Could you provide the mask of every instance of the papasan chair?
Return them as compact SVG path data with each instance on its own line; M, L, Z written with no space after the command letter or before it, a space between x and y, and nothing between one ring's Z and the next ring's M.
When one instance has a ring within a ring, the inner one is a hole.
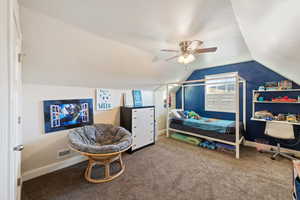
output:
M124 172L125 166L123 162L121 157L121 153L127 150L131 147L132 143L131 133L125 129L121 127L114 126L110 124L95 124L73 129L68 133L69 143L70 147L75 151L79 152L83 155L88 157L89 161L84 175L86 180L93 183L99 183L111 181L119 176ZM113 173L114 169L113 164L118 163L119 165L119 170L115 173ZM105 169L100 171L100 168L104 168ZM99 176L102 172L103 175Z

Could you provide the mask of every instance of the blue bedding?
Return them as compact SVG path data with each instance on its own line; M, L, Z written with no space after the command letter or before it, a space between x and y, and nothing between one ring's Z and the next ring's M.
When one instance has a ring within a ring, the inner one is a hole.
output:
M202 118L198 120L196 119L185 119L182 121L183 125L190 126L196 128L197 128L208 131L213 131L221 134L225 134L227 132L228 128L232 127L235 125L235 121L230 120L226 120L206 118L202 117Z

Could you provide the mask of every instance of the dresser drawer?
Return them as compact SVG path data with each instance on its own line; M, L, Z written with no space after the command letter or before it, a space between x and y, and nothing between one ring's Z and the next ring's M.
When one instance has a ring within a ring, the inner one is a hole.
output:
M152 108L148 108L144 109L134 109L132 112L132 117L133 119L137 119L141 118L142 119L146 119L150 120L150 119L154 120L154 109Z

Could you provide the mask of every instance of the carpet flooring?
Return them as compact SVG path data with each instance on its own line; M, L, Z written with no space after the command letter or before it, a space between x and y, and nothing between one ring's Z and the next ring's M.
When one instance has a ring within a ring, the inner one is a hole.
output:
M261 154L255 151L255 149L247 147L242 147L240 160L234 159L234 154L230 153L226 153L205 149L171 139L162 137L155 145L143 149L132 154L125 154L123 158L126 168L124 174L113 181L108 183L96 184L87 183L83 177L83 173L87 163L83 162L73 166L28 181L23 184L22 195L22 200L178 200L254 200L290 200L292 187L292 166L291 162L285 159L271 160L268 154Z

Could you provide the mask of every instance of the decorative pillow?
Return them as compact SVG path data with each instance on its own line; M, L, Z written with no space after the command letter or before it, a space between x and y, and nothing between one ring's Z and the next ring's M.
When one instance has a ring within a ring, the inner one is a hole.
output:
M174 117L177 118L181 118L181 115L176 111L178 110L172 110L171 112Z
M187 115L185 115L184 111L177 111L177 112L181 117L181 118L185 119L188 118Z

